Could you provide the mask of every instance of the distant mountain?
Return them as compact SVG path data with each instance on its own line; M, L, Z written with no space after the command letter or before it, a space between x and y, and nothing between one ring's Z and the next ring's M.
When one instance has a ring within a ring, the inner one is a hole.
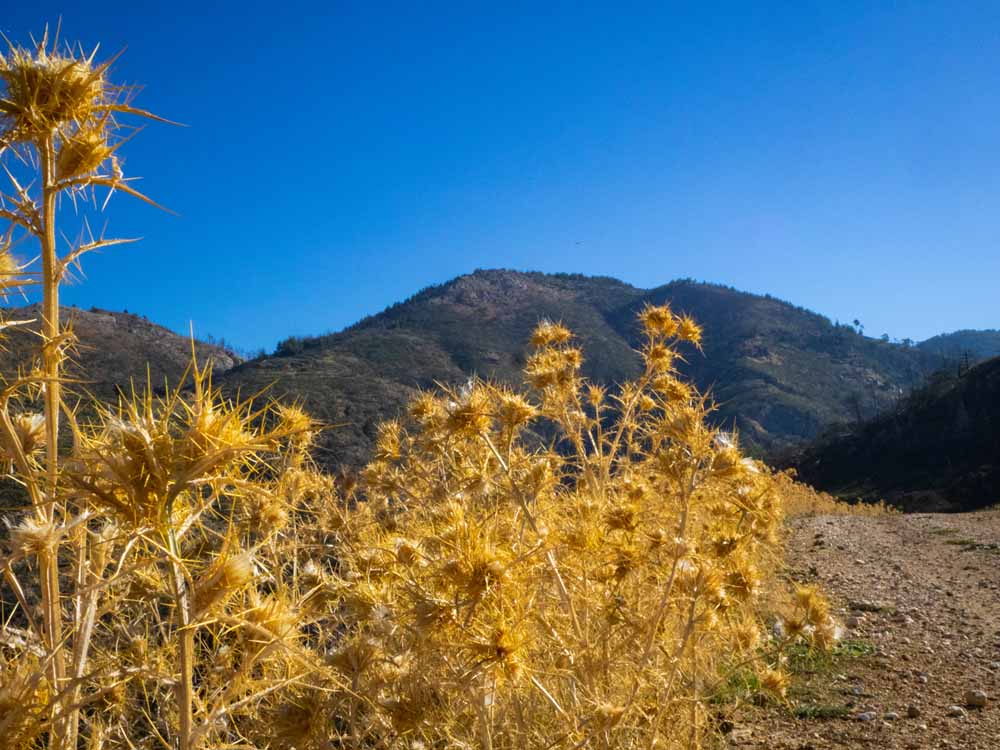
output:
M883 499L911 511L940 511L971 510L1000 503L1000 356L979 364L961 374L952 369L939 372L925 385L899 404L897 408L863 425L832 430L807 448L797 462L800 477L820 489L843 496L872 500Z
M613 385L639 372L635 315L645 304L669 302L676 310L690 313L705 326L704 353L687 350L685 370L702 389L710 389L718 405L716 421L739 430L745 445L759 454L774 453L812 438L830 423L862 418L886 408L945 361L939 355L866 338L819 315L773 298L753 295L711 284L680 280L652 289L639 289L613 278L491 270L476 272L427 289L337 334L282 341L274 355L240 364L222 379L228 388L247 392L272 384L274 396L300 399L313 414L335 427L325 434L321 458L327 464L355 464L366 459L379 421L396 415L416 390L466 380L471 374L517 382L527 355L530 332L542 317L565 322L578 336L586 358L584 372L590 378Z
M1000 356L1000 330L988 329L986 330L961 330L950 333L937 335L918 344L917 347L926 352L942 355L960 361L966 359L973 363Z
M130 383L144 384L148 373L154 387L163 387L165 379L174 385L191 361L191 340L133 314L96 309L86 310L64 306L61 312L62 322L72 326L78 342L66 368L67 377L79 381L70 387L78 391L85 390L102 399L114 399L119 388L129 389ZM2 308L3 319L15 321L36 321L28 325L7 329L0 344L0 375L9 379L37 353L39 341L37 334L41 317L40 305ZM212 361L217 372L221 373L233 367L239 361L233 354L217 346L197 341L196 348L200 362Z

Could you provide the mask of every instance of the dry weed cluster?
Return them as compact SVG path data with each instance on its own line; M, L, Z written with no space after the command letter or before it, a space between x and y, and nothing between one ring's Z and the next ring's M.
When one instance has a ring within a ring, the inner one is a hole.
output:
M872 517L896 513L900 511L881 500L877 503L859 502L850 503L796 481L794 470L789 470L775 475L775 479L778 483L779 491L782 496L786 517L821 515L851 515Z
M403 419L382 425L375 458L358 479L322 476L312 468L308 451L317 426L297 408L223 398L207 371L193 363L186 381L157 397L148 383L114 406L93 404L83 413L62 373L73 335L59 322L58 290L70 266L88 251L121 241L83 237L60 255L55 243L59 197L96 201L96 188L133 194L115 152L123 140L116 116L151 116L130 106L130 91L108 83L108 65L45 38L30 49L12 46L0 59L0 153L37 174L23 185L8 168L11 190L0 195L0 216L10 224L0 251L3 291L38 283L45 301L37 359L0 385L0 446L7 476L23 488L28 505L10 516L0 556L0 748L263 748L309 750L336 748L662 748L698 746L713 723L708 699L731 669L757 668L764 688L781 697L788 677L759 647L772 637L762 622L761 591L780 563L781 485L765 467L742 457L732 436L706 425L706 401L677 376L678 346L700 343L698 324L664 306L642 311L644 374L610 392L581 378L582 353L562 325L545 322L534 333L524 392L482 381L416 399ZM820 593L802 588L782 626L786 637L825 647L837 630ZM32 238L40 247L39 269L14 259L16 233Z

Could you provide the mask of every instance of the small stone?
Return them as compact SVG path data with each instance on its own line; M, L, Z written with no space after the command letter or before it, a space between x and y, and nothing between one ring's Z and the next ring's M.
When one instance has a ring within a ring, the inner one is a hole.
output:
M912 704L907 707L907 717L912 719L920 717L921 713L921 709L917 706Z
M859 616L852 615L846 619L845 623L847 627L851 629L855 629L859 627L863 620Z
M925 675L920 675L917 677L917 681L921 684L927 684L929 680L929 678Z
M863 722L869 722L873 721L878 718L877 713L873 711L859 713L856 717L857 720Z
M900 714L894 711L890 711L885 713L883 718L887 721L895 721L900 718Z
M982 708L986 706L988 702L987 694L983 691L979 690L968 690L965 695L965 704L970 707L977 708Z
M956 705L950 705L947 710L947 716L954 718L961 718L967 716L967 711L963 707Z
M753 730L749 728L735 728L729 735L729 740L731 744L749 744L752 740Z

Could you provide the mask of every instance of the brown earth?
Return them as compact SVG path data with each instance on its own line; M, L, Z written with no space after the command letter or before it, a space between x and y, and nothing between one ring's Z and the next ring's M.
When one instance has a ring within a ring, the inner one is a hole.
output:
M756 706L750 701L735 711L726 735L727 746L811 750L830 748L957 748L983 750L1000 749L1000 509L974 513L858 516L808 516L790 520L788 560L793 579L817 583L826 590L845 625L845 639L832 658L791 660L794 677L787 705ZM978 689L988 697L985 708L971 707L967 694Z

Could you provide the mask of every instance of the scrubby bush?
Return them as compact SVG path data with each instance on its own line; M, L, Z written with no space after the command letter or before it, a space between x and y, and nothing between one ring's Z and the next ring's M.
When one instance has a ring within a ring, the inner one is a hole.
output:
M776 568L781 505L772 474L740 455L731 436L705 426L706 402L675 374L678 340L698 344L700 331L693 321L656 306L643 311L645 373L612 395L580 378L582 355L563 326L544 322L536 331L526 373L538 399L484 381L415 400L405 421L382 425L373 462L363 474L367 500L345 511L338 558L337 589L346 633L333 661L351 687L339 705L351 747L687 747L707 729L706 697L734 664L757 663L764 685L781 694L787 681L778 664L761 663L757 650L764 637L759 610L761 586ZM836 637L835 626L820 595L806 591L791 621L794 634L823 645ZM557 434L554 442L542 443L538 434Z

